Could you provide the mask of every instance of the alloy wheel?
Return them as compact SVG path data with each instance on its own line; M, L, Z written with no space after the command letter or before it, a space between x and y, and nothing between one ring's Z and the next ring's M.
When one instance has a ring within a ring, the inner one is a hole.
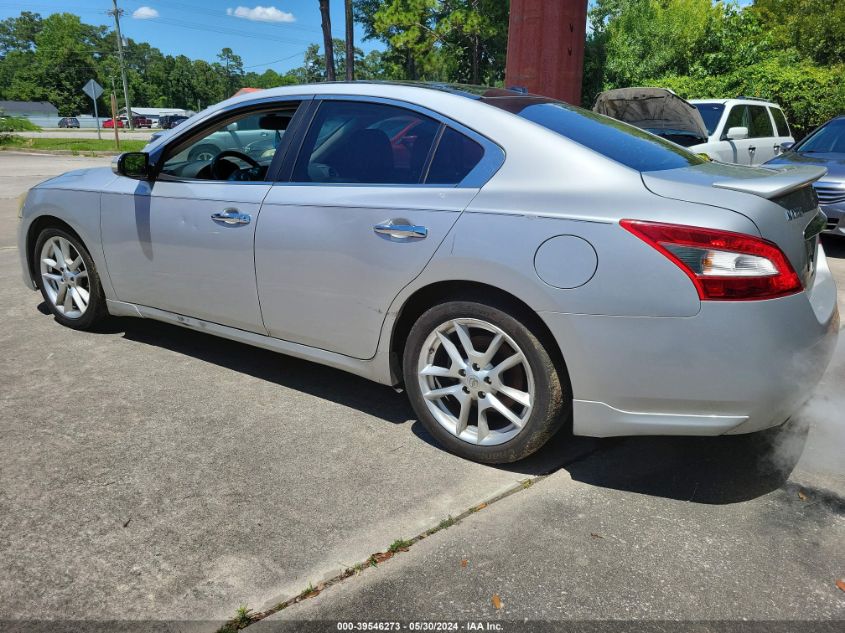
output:
M70 319L78 319L84 315L88 307L90 299L90 281L83 257L69 240L60 236L54 236L47 239L42 246L40 260L40 271L43 287L48 298L57 312Z
M521 432L530 417L534 400L535 382L526 356L513 339L498 326L479 319L461 318L447 321L436 328L427 338L420 352L417 372L422 396L428 409L440 425L451 434L468 443L479 445L497 445L511 440Z

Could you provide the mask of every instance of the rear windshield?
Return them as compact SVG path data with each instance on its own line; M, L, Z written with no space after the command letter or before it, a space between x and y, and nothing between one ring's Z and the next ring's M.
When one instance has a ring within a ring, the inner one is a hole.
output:
M611 118L555 101L538 97L497 97L481 99L486 103L506 110L555 132L632 169L643 172L675 169L703 163L703 159L675 144L637 128Z
M708 133L708 135L713 135L718 125L724 111L725 105L718 103L697 103L692 104L697 108L703 119Z

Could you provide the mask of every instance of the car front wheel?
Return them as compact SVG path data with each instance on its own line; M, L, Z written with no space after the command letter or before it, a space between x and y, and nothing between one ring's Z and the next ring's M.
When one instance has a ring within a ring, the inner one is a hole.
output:
M411 329L406 346L403 364L405 384L411 402L420 420L435 439L448 450L466 458L485 463L508 463L524 458L539 449L562 427L570 394L565 393L556 366L546 348L531 329L506 310L473 301L454 301L435 306L423 314Z
M46 228L39 236L35 244L34 256L39 274L39 287L46 304L57 320L62 324L75 329L90 329L106 315L105 299L96 268L86 248L76 236L57 228Z

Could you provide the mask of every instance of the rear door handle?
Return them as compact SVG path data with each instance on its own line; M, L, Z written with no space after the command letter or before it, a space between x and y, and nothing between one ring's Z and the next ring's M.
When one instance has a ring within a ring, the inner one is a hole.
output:
M373 227L375 233L382 235L386 235L393 238L420 239L427 237L428 231L426 227L417 225L405 224L395 224L391 222L378 224Z
M251 215L240 213L238 209L230 208L218 213L211 214L211 219L216 222L228 225L240 225L249 224L251 221Z
M756 151L756 146L751 146L748 148L750 153L755 153Z

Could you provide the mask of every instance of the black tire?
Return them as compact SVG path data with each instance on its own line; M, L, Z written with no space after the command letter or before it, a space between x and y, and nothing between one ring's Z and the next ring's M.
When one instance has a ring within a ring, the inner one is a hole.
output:
M403 355L403 370L405 385L410 401L420 421L439 444L454 454L478 462L493 464L509 463L525 458L539 449L561 429L571 408L571 396L564 384L551 355L540 339L518 316L518 312L503 305L498 307L477 301L450 301L433 307L421 315L410 331ZM418 376L418 365L423 346L430 335L441 326L455 319L476 319L496 326L514 341L526 359L534 379L533 405L526 421L516 436L502 443L486 446L464 441L442 426L429 409L423 396Z
M200 160L200 156L204 154L211 155L213 157L220 153L221 150L216 145L210 144L203 144L191 149L189 153L188 160L193 161Z
M38 236L32 256L38 285L47 307L59 323L70 328L80 330L91 330L107 316L106 300L96 267L87 249L78 237L73 234L59 228L51 227L43 230ZM56 306L48 293L40 273L41 253L45 242L55 237L60 237L66 239L81 258L88 274L87 281L87 288L89 296L87 308L81 316L73 318L64 315Z

